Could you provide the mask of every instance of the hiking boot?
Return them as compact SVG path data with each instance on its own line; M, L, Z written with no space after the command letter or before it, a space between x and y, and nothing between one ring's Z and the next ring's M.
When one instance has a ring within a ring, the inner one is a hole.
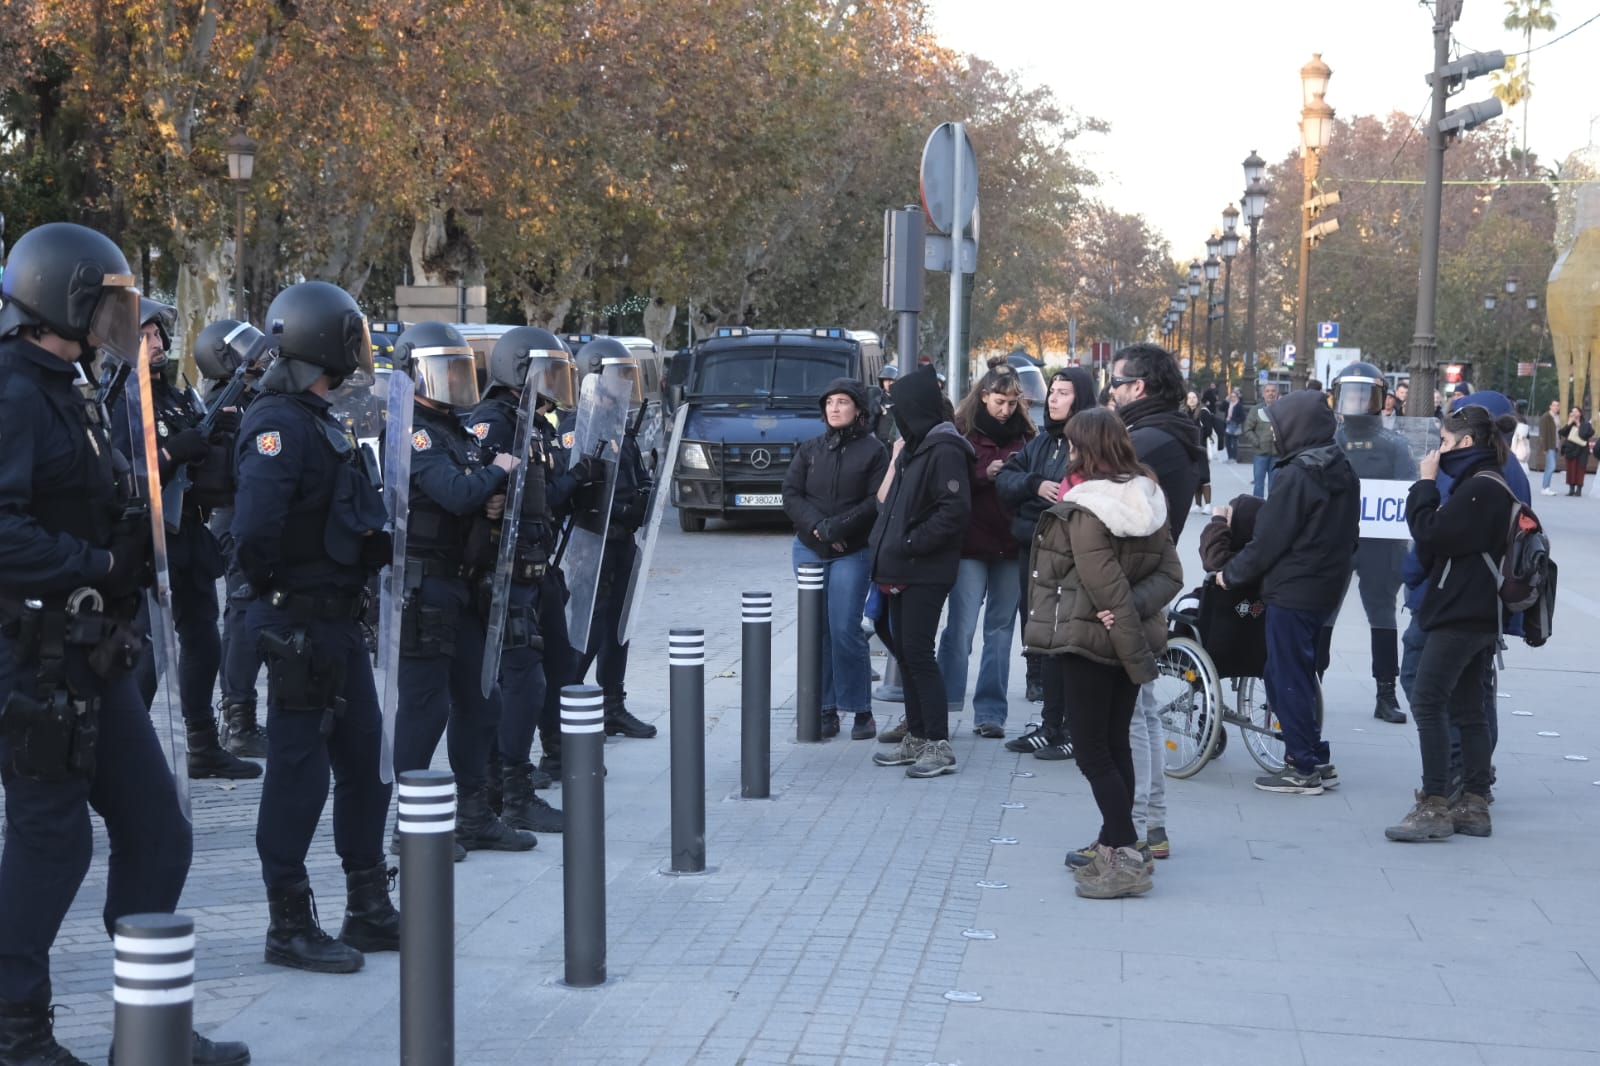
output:
M1061 761L1073 759L1075 754L1071 741L1067 739L1058 739L1033 752L1033 757L1040 760L1049 761Z
M486 788L481 788L473 793L459 793L456 840L466 851L489 850L521 852L533 849L538 841L532 834L513 829L489 810Z
M1049 745L1050 741L1045 725L1040 722L1029 727L1024 733L1007 741L1004 745L1006 750L1018 753L1026 753L1039 750Z
M0 1003L0 1063L19 1066L89 1066L84 1061L72 1055L55 1040L53 1034L53 1008L42 1004Z
M1077 879L1076 894L1083 898L1098 899L1114 899L1148 893L1154 885L1144 857L1136 849L1125 847L1113 849L1101 847L1102 854L1086 868L1087 873Z
M1492 829L1489 808L1489 797L1469 792L1464 794L1458 802L1450 806L1449 813L1455 833L1477 837L1487 837L1491 835Z
M1321 777L1315 768L1310 771L1301 771L1292 764L1287 764L1283 770L1275 774L1260 776L1255 779L1255 787L1263 791L1288 794L1319 795L1323 793L1324 787Z
M254 700L225 701L222 712L222 745L229 753L243 758L264 759L267 753L265 730L257 724L257 708Z
M821 737L826 740L840 735L841 727L840 714L836 711L821 711Z
M990 721L976 723L972 731L977 736L990 739L1004 738L1005 732L1002 724Z
M1427 796L1418 790L1415 794L1416 802L1414 808L1396 825L1386 828L1385 835L1390 841L1405 842L1423 842L1448 839L1455 831L1450 805L1444 796Z
M538 797L533 784L534 768L528 763L504 765L502 772L504 807L501 817L503 822L512 829L551 833L561 833L565 827L563 813Z
M188 745L187 768L190 779L213 778L237 780L258 778L263 774L263 767L256 763L242 759L221 748L215 723L209 716L205 719L185 720Z
M908 766L916 763L927 741L907 734L895 748L876 752L871 759L878 766ZM879 740L884 739L880 734Z
M389 893L393 873L381 863L370 869L346 873L347 905L344 923L338 940L361 952L398 951L400 946L400 915L393 905Z
M877 740L881 743L892 744L899 744L909 735L905 717L902 713L894 726L887 730L879 732Z
M956 759L948 739L924 742L915 763L906 769L906 776L912 778L930 778L957 772Z
M1384 722L1394 724L1406 724L1407 716L1399 707L1396 692L1396 682L1391 679L1377 681L1377 693L1374 717Z
M1168 835L1164 827L1160 826L1150 826L1147 831L1148 850L1152 858L1163 860L1169 858L1171 853Z
M872 739L877 733L877 729L874 715L870 712L860 712L855 714L851 735L852 740Z
M266 938L264 958L266 963L321 973L352 973L360 970L365 961L359 950L330 936L320 927L315 913L313 896L308 881L301 881L282 889L268 891L269 927Z

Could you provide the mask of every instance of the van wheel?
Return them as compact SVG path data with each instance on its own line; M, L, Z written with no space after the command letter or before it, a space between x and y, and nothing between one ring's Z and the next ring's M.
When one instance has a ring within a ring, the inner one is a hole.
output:
M707 519L702 515L695 514L679 507L677 514L680 528L683 532L695 533L705 531Z

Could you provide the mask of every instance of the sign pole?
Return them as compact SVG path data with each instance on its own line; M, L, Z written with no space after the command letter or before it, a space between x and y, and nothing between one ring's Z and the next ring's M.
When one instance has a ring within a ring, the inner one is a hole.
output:
M951 228L953 261L950 273L948 353L946 387L952 405L960 404L962 375L959 370L959 361L962 357L960 341L964 303L962 298L964 281L960 251L967 224L961 192L964 186L965 127L962 122L953 123L955 149L952 153L953 222Z

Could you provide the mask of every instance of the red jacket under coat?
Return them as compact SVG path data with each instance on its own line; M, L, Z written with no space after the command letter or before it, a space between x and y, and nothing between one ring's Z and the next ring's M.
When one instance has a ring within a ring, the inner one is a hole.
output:
M972 504L971 519L964 538L961 555L963 559L998 561L1017 557L1019 546L1010 530L1015 513L1004 506L997 494L995 483L988 475L988 467L997 460L1002 463L1023 449L1026 439L1020 434L1005 444L999 444L974 427L966 436L977 452L972 465L971 488Z

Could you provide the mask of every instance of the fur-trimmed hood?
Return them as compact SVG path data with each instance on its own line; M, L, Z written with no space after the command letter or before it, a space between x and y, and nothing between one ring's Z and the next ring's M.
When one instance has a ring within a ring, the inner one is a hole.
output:
M1053 509L1063 518L1071 509L1083 509L1098 518L1112 535L1120 537L1146 537L1165 527L1168 520L1168 505L1160 486L1151 478L1141 475L1124 482L1102 479L1085 481L1073 487Z

